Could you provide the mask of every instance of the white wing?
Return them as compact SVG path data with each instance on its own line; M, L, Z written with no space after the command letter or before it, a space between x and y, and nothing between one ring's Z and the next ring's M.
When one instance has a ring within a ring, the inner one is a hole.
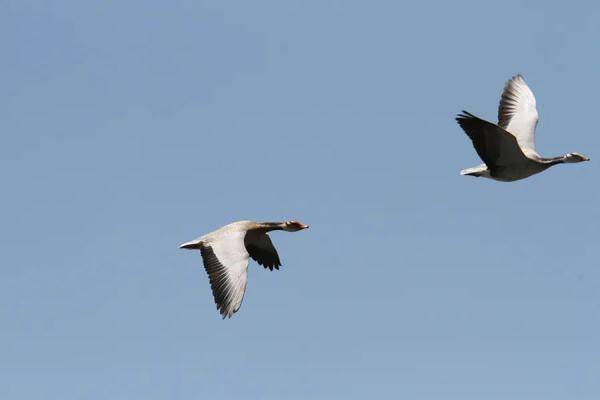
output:
M538 120L538 113L536 107L536 101L533 93L528 86L521 75L516 75L507 82L503 91L500 102L498 113L498 125L515 136L522 151L528 156L532 155L539 156L535 150L534 136L536 127Z
M244 296L247 282L247 270L249 255L244 245L244 237L246 232L241 232L228 232L214 240L212 240L201 248L201 252L205 268L209 278L215 302L219 311L223 318L230 317L239 310Z

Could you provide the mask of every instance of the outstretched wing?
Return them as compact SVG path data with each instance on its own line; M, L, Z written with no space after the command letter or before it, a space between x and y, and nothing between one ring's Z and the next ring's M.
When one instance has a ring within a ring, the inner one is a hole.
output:
M490 169L497 167L507 166L525 162L527 158L519 146L515 137L501 127L479 118L463 110L463 114L459 114L455 119L471 140L475 149L482 160Z
M231 317L234 313L238 311L242 303L247 283L247 268L249 255L243 243L243 232L236 235L231 235L225 239L209 243L201 248L201 252L205 269L209 277L212 291L217 308L223 317Z
M538 115L535 96L521 75L516 75L507 82L501 96L498 112L498 125L514 135L517 139L519 146L526 155L532 154L537 155L535 151L535 131L538 120Z
M278 269L281 264L278 254L268 234L248 231L244 240L246 249L252 258L261 265L273 271L273 268Z

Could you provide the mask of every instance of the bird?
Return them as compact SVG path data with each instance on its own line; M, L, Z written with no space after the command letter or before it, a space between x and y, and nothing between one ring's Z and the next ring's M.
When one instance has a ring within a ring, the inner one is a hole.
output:
M483 177L505 182L520 180L543 171L554 165L566 163L577 163L591 160L580 153L572 152L562 156L547 158L541 156L535 151L534 136L538 120L538 115L535 96L526 83L522 75L518 74L507 81L501 96L498 112L498 124L491 123L463 110L456 118L457 122L471 140L476 151L484 164L475 167L462 170L459 174L477 177Z
M191 241L182 244L178 247L182 249L200 250L203 261L204 267L208 275L213 295L217 308L223 319L229 318L238 311L242 303L247 283L247 268L250 257L268 270L279 269L281 262L278 254L268 234L269 231L279 230L294 232L309 228L309 226L298 221L294 220L279 222L258 222L246 220L231 223Z

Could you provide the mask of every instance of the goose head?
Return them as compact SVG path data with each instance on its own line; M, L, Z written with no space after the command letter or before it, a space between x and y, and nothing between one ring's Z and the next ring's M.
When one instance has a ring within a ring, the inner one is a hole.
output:
M294 232L309 228L309 226L298 221L292 220L288 221L284 221L282 224L282 229L289 232Z
M590 160L589 158L581 154L574 152L570 153L569 153L564 156L564 162L567 163L577 163Z

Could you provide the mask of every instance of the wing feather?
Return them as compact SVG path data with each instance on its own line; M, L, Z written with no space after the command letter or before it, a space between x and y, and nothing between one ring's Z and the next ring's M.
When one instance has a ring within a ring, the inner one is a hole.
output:
M245 246L250 256L258 263L266 268L273 270L273 268L278 269L282 265L278 254L270 238L267 233L249 231L246 235L244 240Z
M200 249L205 269L208 275L214 299L218 309L223 318L230 317L239 310L243 300L247 282L247 270L249 255L244 246L242 237L238 235L233 237L229 237L224 240L220 240L208 243Z
M532 154L537 155L535 148L535 130L539 118L536 106L536 100L533 93L521 75L516 75L507 82L501 96L498 112L498 125L515 136L522 151L528 155Z
M459 114L455 119L471 140L475 149L482 160L490 169L522 163L527 161L527 158L519 146L515 137L504 129L494 124L479 118L463 110L463 114Z

